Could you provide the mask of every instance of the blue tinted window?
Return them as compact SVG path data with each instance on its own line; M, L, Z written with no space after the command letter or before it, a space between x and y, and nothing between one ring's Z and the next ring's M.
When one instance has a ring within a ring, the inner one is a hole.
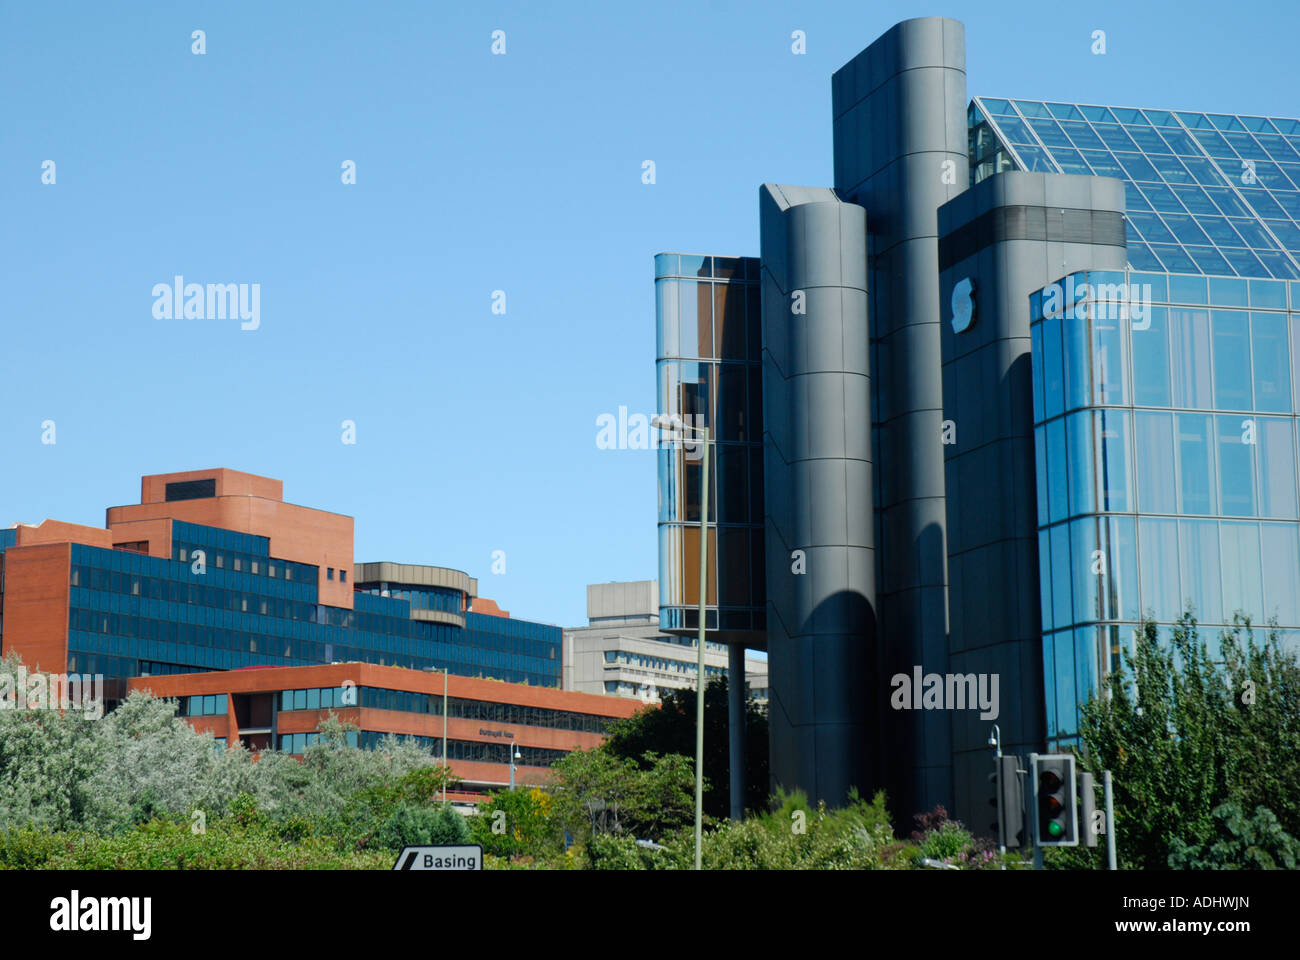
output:
M1217 512L1216 484L1214 483L1212 430L1209 416L1198 414L1178 414L1175 419L1176 429L1175 438L1179 485L1179 512L1186 514L1213 514Z
M1105 615L1107 619L1139 620L1141 615L1138 591L1138 549L1134 517L1128 516L1112 516L1105 519L1107 535L1106 550L1107 561L1103 595Z
M1219 522L1212 520L1182 520L1180 524L1182 591L1185 599L1191 599L1197 619L1208 622L1222 622L1223 615L1220 570Z
M1214 310L1212 316L1212 325L1214 368L1214 403L1217 408L1231 410L1247 410L1251 408L1251 378L1248 315L1241 311Z
M1101 598L1105 574L1097 563L1095 553L1099 548L1097 527L1105 521L1098 518L1085 518L1070 522L1070 565L1072 573L1073 597L1073 623L1082 623L1103 618L1104 613Z
M1166 307L1135 303L1131 309L1131 333L1134 404L1145 406L1169 406L1171 401L1169 349L1168 312ZM1145 309L1145 315L1138 316Z
M1042 338L1043 348L1043 374L1044 412L1046 417L1050 418L1064 411L1064 387L1062 367L1061 317L1046 318L1038 327Z
M1065 466L1067 462L1065 419L1057 419L1046 424L1047 472L1049 519L1054 522L1065 518L1068 514L1067 480Z
M1034 433L1035 438L1037 522L1038 526L1046 526L1049 521L1048 514L1048 496L1047 492L1048 476L1046 458L1046 427L1037 426Z
M1254 410L1266 412L1290 412L1292 408L1287 320L1285 314L1251 313L1251 333L1254 373Z
M1130 492L1133 488L1129 454L1129 415L1127 411L1103 410L1093 412L1097 456L1095 467L1097 479L1097 505L1102 511L1111 512L1132 511Z
M1292 524L1262 523L1261 528L1261 551L1265 560L1262 570L1262 582L1265 619L1275 616L1281 624L1300 624L1300 543L1296 526Z
M1068 467L1069 487L1069 512L1071 516L1095 512L1097 507L1094 497L1094 486L1097 481L1093 458L1093 443L1094 411L1086 410L1067 416Z
M1135 415L1136 448L1139 452L1137 459L1137 507L1140 512L1147 513L1172 514L1177 512L1177 501L1175 484L1173 418L1171 414L1138 411Z
M1259 481L1259 515L1277 518L1297 518L1297 486L1294 461L1294 421L1289 418L1260 417L1255 419L1257 470Z
M1211 407L1211 363L1209 315L1207 311L1178 308L1170 308L1169 319L1172 359L1173 401L1175 407L1206 409Z
M1058 627L1073 622L1069 524L1061 524L1050 529L1051 544L1053 621Z
M1208 304L1206 278L1199 276L1185 276L1171 275L1169 279L1169 294L1171 302L1189 304Z
M1254 444L1248 442L1251 430L1257 430L1255 420L1238 416L1216 416L1220 504L1221 514L1232 516L1255 516Z
M1254 622L1260 622L1263 609L1259 530L1258 524L1253 522L1224 522L1219 526L1222 550L1223 610L1226 619L1231 619L1234 613L1240 611L1251 617Z
M1051 569L1050 534L1045 529L1038 532L1039 553L1040 603L1043 630L1050 630L1053 626L1052 584Z
M1169 621L1176 620L1181 614L1183 605L1179 587L1178 521L1170 519L1140 518L1139 523L1140 545L1140 570L1143 593L1141 600L1144 614L1150 613L1158 620Z
M1056 704L1058 735L1074 734L1077 730L1075 692L1075 679L1073 640L1073 631L1065 630L1054 635L1055 647L1055 670Z

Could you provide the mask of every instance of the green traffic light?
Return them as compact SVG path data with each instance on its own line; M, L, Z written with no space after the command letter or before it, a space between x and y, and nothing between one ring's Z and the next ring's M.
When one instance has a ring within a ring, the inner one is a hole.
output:
M1053 838L1059 838L1064 832L1064 828L1062 824L1056 821L1048 822L1047 829L1048 834Z

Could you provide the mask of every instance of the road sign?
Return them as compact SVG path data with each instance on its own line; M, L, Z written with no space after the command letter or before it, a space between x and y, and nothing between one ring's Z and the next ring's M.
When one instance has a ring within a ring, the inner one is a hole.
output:
M480 845L449 845L447 846L408 846L403 849L394 866L394 870L483 870L482 849Z

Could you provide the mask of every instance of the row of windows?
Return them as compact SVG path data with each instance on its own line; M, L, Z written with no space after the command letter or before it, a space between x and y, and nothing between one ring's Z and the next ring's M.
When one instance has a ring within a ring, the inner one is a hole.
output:
M264 559L269 557L269 538L253 534L178 520L172 520L172 540L195 544L205 548L211 548L260 557Z
M1039 526L1082 514L1101 512L1200 515L1293 519L1297 517L1297 422L1294 418L1255 417L1106 409L1078 411L1035 428Z
M518 745L508 743L447 740L447 756L450 761L470 761L509 764L511 747L519 754L514 761L519 766L546 767L565 756L568 751ZM282 734L279 738L279 749L288 753L301 754L307 748L319 742L319 733ZM347 741L350 745L372 750L382 748L390 735L377 731L348 731ZM436 737L400 736L401 741L412 741L429 751L436 757L442 758L442 739Z
M191 566L201 559L205 565L218 570L228 569L233 572L297 582L316 584L319 576L319 567L257 555L214 551L210 548L173 541L173 559Z
M655 282L656 301L657 357L701 358L758 362L761 358L761 298L759 285L746 283L660 279Z
M202 584L135 576L78 566L71 569L70 582L72 587L82 587L103 593L198 606L220 610L250 613L281 619L312 621L317 618L317 604L246 592Z
M560 684L556 665L533 658L511 657L493 650L457 645L432 645L429 656L387 654L375 648L262 636L239 631L200 627L166 620L149 620L73 608L70 614L71 629L85 650L121 659L125 673L109 673L113 676L135 676L137 657L150 661L187 664L183 672L237 668L253 664L302 665L354 660L417 669L428 669L445 664L455 673L554 688ZM91 633L80 627L89 621Z
M1094 405L1125 405L1288 414L1300 407L1292 374L1293 358L1300 367L1300 316L1255 311L1149 306L1144 317L1127 321L1099 317L1049 318L1033 326L1034 422L1041 422L1076 408Z
M227 702L228 698L226 694L217 695L199 695L180 697L180 715L190 717L200 716L223 715L227 714Z
M732 364L695 360L660 359L656 365L658 411L667 416L683 418L684 422L700 429L707 428L713 441L762 444L762 367L755 363ZM664 448L691 455L693 463L702 460L691 431L683 431L684 435L678 442L668 443L672 438L665 432L658 437Z
M222 609L187 601L192 596L197 600L216 599L205 586L156 580L139 579L141 593L161 592L186 598L186 602L154 600L131 593L109 593L76 587L71 590L73 606L178 624L198 624L222 627L263 636L303 639L321 638L332 642L338 657L327 655L328 644L318 648L319 654L304 654L310 659L371 659L365 656L343 655L344 651L367 650L404 656L436 656L494 667L531 669L558 675L559 628L494 617L479 617L490 629L464 630L451 626L391 618L315 605L293 611L307 618L286 620L272 615L285 609L282 601L237 593L239 610ZM81 627L139 636L138 628L103 626ZM75 575L74 581L103 582L101 577ZM391 631L372 628L396 625L404 629ZM343 626L326 626L327 619ZM127 576L112 573L111 578Z
M1258 624L1275 617L1280 627L1300 627L1300 531L1295 524L1112 516L1085 518L1039 530L1041 614L1044 632L1096 621L1138 621L1149 615L1164 623L1178 620L1189 600L1199 621L1212 624L1230 623L1235 612L1242 611Z
M430 587L400 587L385 583L364 588L361 592L407 601L411 610L439 611L458 614L464 612L464 596L461 591L444 588Z
M303 754L308 747L314 746L319 742L320 736L317 732L304 733L284 734L278 736L278 749L285 753L296 754ZM345 732L346 743L353 747L361 746L366 749L373 749L378 744L370 743L364 743L359 731L349 730Z
M357 707L434 715L441 716L443 709L443 695L369 687L339 687L286 690L280 693L280 711L311 710ZM456 718L584 732L603 733L608 722L615 718L575 712L501 702L447 697L448 718Z
M764 536L762 530L745 527L710 526L707 531L706 561L709 575L706 579L706 605L728 607L761 607L764 602L766 581ZM686 524L659 524L660 607L697 607L699 602L700 578L700 531L698 526ZM750 629L748 611L743 611L746 615L734 619L745 621L745 626L729 627L725 616L723 629Z
M698 663L642 655L625 651L611 651L604 651L604 663L611 664L620 663L647 669L693 675L698 671ZM706 677L726 674L726 669L706 665Z

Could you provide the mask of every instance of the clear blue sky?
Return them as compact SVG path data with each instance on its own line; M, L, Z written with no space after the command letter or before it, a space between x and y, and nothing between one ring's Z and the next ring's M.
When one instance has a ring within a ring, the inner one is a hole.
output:
M830 74L898 19L946 14L967 24L969 94L1298 116L1295 48L1300 19L1294 2L1214 3L517 3L1 3L0 29L0 526L50 517L102 526L105 506L137 501L141 474L225 466L283 479L287 500L355 516L357 559L442 564L477 575L481 590L517 615L570 626L585 621L585 583L657 576L655 453L596 449L597 415L654 409L652 254L664 250L756 254L758 184L831 182ZM155 320L151 287L179 274L198 282L261 283L261 329L245 332L232 320ZM1089 53L1093 29L1107 31L1107 55ZM506 30L506 56L490 54L492 30ZM792 30L807 32L807 55L791 55ZM206 55L191 54L191 30L206 30ZM342 161L356 161L357 185L340 184ZM490 574L491 551L506 551L506 575ZM342 420L357 422L357 444L341 444ZM56 161L57 184L41 184L42 161ZM657 184L641 184L644 159L657 162ZM56 421L57 444L41 444L43 420ZM490 312L495 289L507 292L505 317Z

